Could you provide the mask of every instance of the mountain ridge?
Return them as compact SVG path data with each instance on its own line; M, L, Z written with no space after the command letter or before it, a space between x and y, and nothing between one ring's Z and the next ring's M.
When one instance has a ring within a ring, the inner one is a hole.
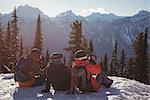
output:
M44 47L44 51L48 48L51 52L56 51L63 51L63 48L67 47L69 38L68 35L71 29L70 24L75 20L81 20L83 24L83 28L84 36L85 36L90 40L92 39L94 43L95 50L98 56L101 55L102 57L104 53L112 54L111 53L111 49L112 51L114 41L117 39L119 43L120 50L124 48L128 55L132 54L131 50L131 46L134 42L130 40L134 40L138 33L144 30L144 28L150 26L150 23L148 23L150 12L143 10L133 16L123 17L125 16L117 16L113 14L108 14L92 13L91 15L84 17L75 15L71 10L64 12L60 14L55 17L49 17L43 13L40 9L32 7L31 7L27 5L23 6L19 6L17 9L17 14L19 21L18 20L20 30L20 34L22 34L24 39L24 46L27 47L31 46L33 42L34 38L36 21L37 17L39 14L41 15L42 27ZM11 14L3 14L1 19L3 24L6 26L7 22L11 20ZM133 38L128 37L131 35Z

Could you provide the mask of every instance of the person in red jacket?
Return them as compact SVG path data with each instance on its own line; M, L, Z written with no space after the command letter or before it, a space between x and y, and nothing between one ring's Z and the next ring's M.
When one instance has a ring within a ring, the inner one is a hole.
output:
M105 87L107 83L107 87L109 87L112 83L112 81L105 80L109 78L103 73L100 65L96 64L95 59L96 61L96 56L92 55L92 53L89 57L85 51L81 50L80 50L76 52L74 56L74 61L72 65L72 72L71 70L72 76L71 81L70 92L69 90L68 94L74 94L74 93L76 90L75 86L76 87L77 87L83 92L81 93L91 92L95 92L99 90L101 86L101 85L105 85ZM105 84L104 84L102 83L106 83ZM105 82L103 82L104 80Z
M88 57L86 53L87 52L85 52L81 50L77 51L74 55L74 62L72 63L71 72L71 78L70 89L68 93L66 94L74 94L74 93L76 90L75 86L76 87L80 87L80 90L83 92L87 91L86 90L86 86L87 88L86 83L87 85L86 72L85 67L88 63ZM80 83L79 81L80 79Z
M98 90L100 86L98 82L94 76L95 75L96 75L100 74L101 70L99 66L97 67L93 67L93 65L89 63L89 61L88 56L86 52L82 50L80 50L76 52L74 56L74 61L72 65L72 69L71 71L72 75L71 80L70 92L69 90L68 94L74 94L75 91L76 93L76 88L74 87L78 87L81 92L81 93L85 93L89 91L96 91Z

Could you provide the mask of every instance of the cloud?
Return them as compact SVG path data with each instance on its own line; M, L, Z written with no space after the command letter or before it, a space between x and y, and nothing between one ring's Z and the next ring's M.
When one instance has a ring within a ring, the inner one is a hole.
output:
M82 11L83 13L87 13L88 11L84 9Z
M104 8L98 7L99 8L94 8L86 9L82 9L82 13L85 15L88 15L92 13L98 13L96 12L103 14L108 14L108 13Z

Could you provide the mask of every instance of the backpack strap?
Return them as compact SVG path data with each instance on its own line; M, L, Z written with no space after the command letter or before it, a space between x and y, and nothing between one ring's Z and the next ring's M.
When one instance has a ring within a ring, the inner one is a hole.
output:
M46 67L42 69L43 68L39 68L41 69L39 70L44 72L49 66L50 68L51 63L49 63Z

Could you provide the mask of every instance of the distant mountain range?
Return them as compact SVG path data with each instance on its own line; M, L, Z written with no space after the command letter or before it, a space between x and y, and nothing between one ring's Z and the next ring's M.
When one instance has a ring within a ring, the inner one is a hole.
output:
M75 20L80 20L82 21L84 36L85 36L89 39L88 40L92 39L94 43L95 50L98 56L104 56L105 53L111 54L113 46L115 40L119 41L118 42L119 51L123 49L125 49L127 56L131 56L133 54L132 49L132 45L138 33L144 31L145 27L148 27L148 31L149 35L148 40L149 38L149 45L150 43L150 12L142 10L137 14L133 16L127 17L121 16L117 16L113 14L108 14L92 13L91 15L84 17L75 15L71 10L62 13L56 16L51 18L46 15L40 10L38 8L34 8L27 5L24 6L19 6L17 9L17 13L19 26L20 30L20 34L22 34L25 48L26 47L30 46L33 42L35 33L36 21L37 17L39 14L41 15L42 27L44 47L44 51L48 48L50 52L57 51L61 51L61 53L66 46L67 48L69 38L68 35L71 30L71 26L70 28L71 23ZM2 14L4 15L1 15L2 24L6 26L7 22L11 20L11 14Z

